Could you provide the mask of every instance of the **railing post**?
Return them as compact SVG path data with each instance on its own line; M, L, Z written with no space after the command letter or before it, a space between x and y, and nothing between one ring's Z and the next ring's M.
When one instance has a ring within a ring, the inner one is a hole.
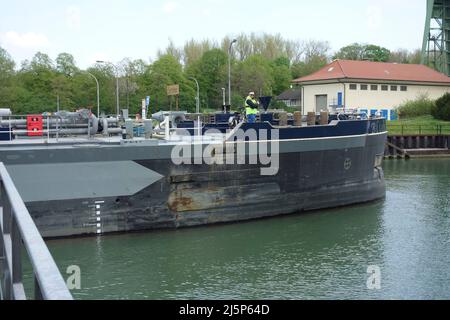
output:
M56 118L56 140L58 143L59 139L59 126L60 128L59 124L60 118L58 118L60 117ZM62 126L62 123L61 124Z
M6 266L5 265L6 261L6 256L4 240L3 230L1 230L0 235L0 300L2 300L6 299L5 284L6 284L5 279ZM3 186L3 182L0 176L0 206L3 210L3 201L5 190L4 192ZM3 213L2 213L0 218L3 219Z
M12 132L11 119L11 115L9 118L9 141L12 141Z
M47 141L50 142L50 118L51 117L47 116Z
M17 224L17 222L14 216L12 216L11 234L12 248L12 284L22 284L22 255L21 250L22 242L20 233ZM14 300L18 299L14 291Z
M34 275L34 299L37 300L43 300L43 298L40 286L38 281L36 275Z
M11 233L11 206L7 195L6 190L2 190L2 228L3 226L2 233L3 250L4 258L3 270L4 282L4 291L3 295L5 300L12 300L13 297L12 292L13 288L12 283L12 270L10 269L10 265L11 261L8 261L8 252L9 248L8 243L4 243L6 238L10 237ZM12 256L12 249L11 254Z

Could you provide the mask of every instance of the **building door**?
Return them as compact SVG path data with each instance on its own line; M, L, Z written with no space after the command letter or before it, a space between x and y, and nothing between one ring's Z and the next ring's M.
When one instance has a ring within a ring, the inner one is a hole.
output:
M316 95L316 112L319 113L322 111L327 111L328 109L328 99L327 95Z

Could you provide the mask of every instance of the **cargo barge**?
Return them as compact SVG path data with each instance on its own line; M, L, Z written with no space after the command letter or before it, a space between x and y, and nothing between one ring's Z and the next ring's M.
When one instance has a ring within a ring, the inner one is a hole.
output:
M385 186L382 164L387 136L385 119L375 117L366 119L355 115L328 115L326 120L318 118L316 123L305 124L306 119L287 118L285 114L265 113L258 117L257 123L251 124L240 119L238 115L217 113L206 121L204 116L181 113L162 112L143 122L138 131L133 120L125 120L123 127L117 118L97 117L86 111L75 113L21 117L2 117L0 123L0 161L6 165L36 224L44 237L63 237L162 229L170 229L241 221L296 213L305 211L351 205L382 199L385 195Z

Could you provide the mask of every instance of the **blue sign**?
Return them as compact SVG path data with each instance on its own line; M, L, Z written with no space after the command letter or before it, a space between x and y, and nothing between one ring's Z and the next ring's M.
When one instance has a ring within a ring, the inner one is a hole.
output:
M338 105L339 107L343 106L343 94L344 93L340 92L338 94Z
M147 96L146 99L146 106L148 107L150 104L150 96Z

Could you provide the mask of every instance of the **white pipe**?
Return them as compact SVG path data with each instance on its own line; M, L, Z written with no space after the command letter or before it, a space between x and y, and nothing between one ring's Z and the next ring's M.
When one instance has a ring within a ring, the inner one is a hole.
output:
M146 120L147 119L146 108L147 110L146 101L144 98L142 101L142 120Z
M166 116L164 121L163 123L165 126L165 132L166 140L170 140L170 116Z

